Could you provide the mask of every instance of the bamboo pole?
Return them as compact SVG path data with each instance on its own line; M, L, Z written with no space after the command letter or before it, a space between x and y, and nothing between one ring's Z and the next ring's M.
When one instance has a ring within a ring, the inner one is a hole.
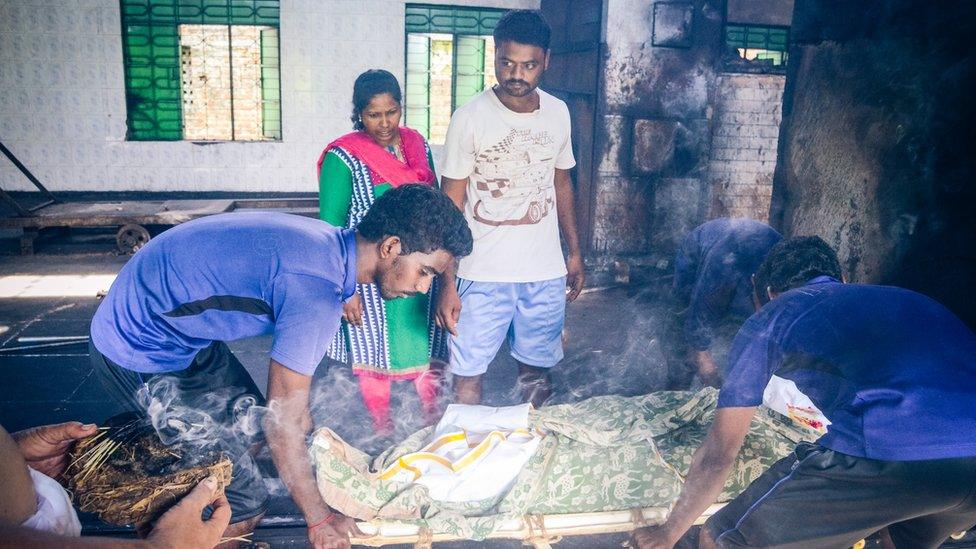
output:
M564 536L572 536L628 532L640 526L635 519L636 510L629 510L568 514L535 515L510 519L504 522L496 531L489 535L488 539L513 539L526 541L541 549L555 543ZM378 520L357 523L367 537L355 537L351 540L354 545L377 547L394 544L422 544L429 542L459 541L465 539L449 534L424 532L424 527L411 524ZM661 524L667 517L670 509L663 507L650 507L639 510L646 524ZM724 506L724 503L711 505L694 524L700 524Z

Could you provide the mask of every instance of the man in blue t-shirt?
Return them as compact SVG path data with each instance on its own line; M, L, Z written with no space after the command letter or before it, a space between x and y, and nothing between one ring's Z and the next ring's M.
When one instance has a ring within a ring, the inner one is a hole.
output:
M792 455L778 462L705 523L700 538L701 547L846 547L886 526L896 547L938 547L951 533L968 529L976 522L976 405L976 335L942 305L920 294L895 287L843 284L836 254L817 236L785 240L774 247L755 275L755 289L766 304L746 322L732 344L729 375L720 393L716 417L701 448L696 453L681 496L663 526L637 530L633 536L639 547L671 547L718 496L758 407L773 395L794 394L794 405L810 418L822 418L824 435L813 444L800 443Z
M765 223L745 218L721 218L709 221L697 227L685 237L676 254L674 265L673 293L683 311L682 349L676 354L681 355L669 372L669 385L675 389L686 389L695 373L703 385L720 386L726 370L718 367L711 351L715 339L724 340L726 345L741 323L755 311L751 277L774 245L781 240L781 235Z
M182 224L153 239L124 266L91 323L92 367L110 393L128 408L146 413L164 440L203 441L202 446L228 452L235 460L233 479L226 492L234 515L225 536L232 537L251 531L264 514L267 495L262 481L246 451L256 427L248 408L265 402L252 379L224 342L259 335L273 334L268 383L268 412L262 422L277 470L306 519L312 546L349 547L348 534L355 531L354 521L333 512L320 497L306 453L305 438L311 427L308 405L312 375L339 327L344 302L354 294L357 284L376 284L385 300L427 292L434 277L472 250L472 236L461 213L441 191L422 185L405 185L380 196L355 230L340 229L314 219L278 213L258 212L217 215Z

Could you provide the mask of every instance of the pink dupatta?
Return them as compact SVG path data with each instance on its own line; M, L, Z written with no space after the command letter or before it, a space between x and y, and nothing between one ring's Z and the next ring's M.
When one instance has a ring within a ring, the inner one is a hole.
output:
M364 163L370 171L374 185L388 183L395 187L409 183L420 183L431 185L435 184L435 176L428 163L427 151L424 138L415 130L405 127L399 127L400 142L406 163L400 161L384 148L377 144L364 131L358 131L347 134L331 142L323 151L317 163L319 176L322 164L326 155L332 148L340 147Z

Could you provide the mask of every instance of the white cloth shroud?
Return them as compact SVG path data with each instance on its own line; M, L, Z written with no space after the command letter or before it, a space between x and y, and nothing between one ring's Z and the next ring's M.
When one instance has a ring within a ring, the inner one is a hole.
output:
M523 467L535 453L544 435L529 429L528 420L529 404L498 408L483 406L451 404L433 432L432 440L419 451L401 457L382 473L381 479L403 482L413 482L425 486L434 500L449 502L473 502L495 497L507 492Z
M36 530L72 537L78 537L81 533L81 526L77 514L72 505L68 492L55 480L33 469L28 467L36 495L37 503L37 511L23 523L22 526Z

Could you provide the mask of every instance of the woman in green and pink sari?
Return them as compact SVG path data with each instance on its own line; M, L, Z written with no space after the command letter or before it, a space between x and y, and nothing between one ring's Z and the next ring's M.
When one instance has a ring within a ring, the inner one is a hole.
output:
M352 118L355 131L338 138L326 147L318 162L320 190L320 218L336 226L355 227L376 199L390 189L409 183L435 184L435 176L429 146L417 131L399 125L401 114L401 90L396 78L386 70L369 70L358 77L354 85ZM364 402L372 417L378 434L391 434L393 428L389 408L391 380L413 380L428 423L436 419L437 377L430 369L431 357L442 362L447 354L443 336L432 321L431 300L427 294L388 301L383 299L374 284L359 284L356 293L344 307L343 325L329 351L330 358L351 364L358 378Z

